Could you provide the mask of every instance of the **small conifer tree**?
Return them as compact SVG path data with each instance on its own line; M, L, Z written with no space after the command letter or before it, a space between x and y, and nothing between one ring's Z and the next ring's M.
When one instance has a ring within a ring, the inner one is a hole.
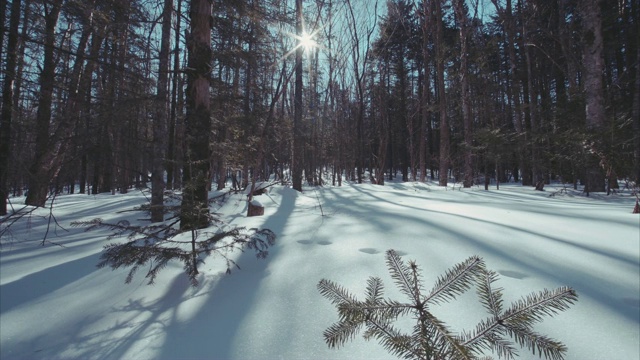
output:
M518 355L512 339L519 345L550 359L562 359L567 349L564 344L534 331L532 326L546 315L551 316L567 309L577 300L577 293L569 287L562 287L552 291L546 290L528 295L505 309L502 298L502 289L491 286L498 278L497 273L486 269L483 259L473 256L448 270L444 275L440 276L431 290L426 292L418 267L414 261L404 263L394 249L386 252L386 261L390 274L400 291L408 298L409 303L383 298L383 282L375 276L368 279L366 290L366 299L359 300L347 290L334 282L324 279L318 283L319 292L337 306L339 321L324 331L325 342L332 348L342 346L364 328L364 339L376 338L392 355L407 359L443 360L458 359L487 359L483 352L491 351L500 358L512 359ZM436 317L430 310L431 306L451 301L470 289L475 285L480 302L490 315L479 323L474 330L455 334L443 320ZM394 320L411 314L416 321L410 333L404 333L393 325Z
M207 222L215 224L203 229L193 229L183 230L177 225L180 221L179 215L175 214L166 221L146 226L134 225L125 219L111 224L98 218L87 221L78 221L70 224L75 227L86 227L86 231L98 228L107 228L111 233L106 239L125 237L127 241L120 243L113 243L105 245L98 264L99 268L110 267L114 270L120 268L131 268L124 282L129 284L140 267L146 267L148 284L153 284L159 271L163 269L170 261L177 261L182 263L186 274L193 286L197 286L198 265L204 262L205 256L216 255L225 260L228 274L232 267L240 268L228 255L234 251L254 250L258 259L267 258L269 247L275 244L276 233L268 229L249 229L226 226L209 214L208 208L206 212ZM180 214L184 211L179 207L165 206L166 211L174 211ZM147 207L143 206L139 209L144 211Z

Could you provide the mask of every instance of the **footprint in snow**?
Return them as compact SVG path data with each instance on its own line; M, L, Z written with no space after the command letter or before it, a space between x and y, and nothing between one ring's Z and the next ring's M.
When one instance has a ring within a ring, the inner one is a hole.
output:
M497 272L504 276L517 279L523 279L529 277L528 275L516 271L506 270L498 270Z
M380 252L376 249L372 248L363 248L359 249L359 251L364 253L371 254L376 254Z
M332 243L331 241L323 240L317 241L315 242L311 240L306 240L306 239L304 240L298 240L297 243L305 245L310 245L316 243L316 244L325 246L327 245L331 245Z

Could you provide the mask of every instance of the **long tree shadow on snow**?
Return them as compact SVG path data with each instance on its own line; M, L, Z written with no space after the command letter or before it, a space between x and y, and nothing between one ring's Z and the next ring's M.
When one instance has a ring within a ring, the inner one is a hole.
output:
M472 218L447 211L441 211L390 201L353 184L354 189L360 193L363 197L342 197L335 191L331 194L339 198L337 204L348 210L351 217L371 224L372 228L378 228L382 233L390 228L384 224L394 223L392 218L415 219L416 227L420 226L436 230L441 234L448 234L446 242L453 240L467 245L463 248L470 250L468 254L477 253L481 256L492 255L504 259L529 273L544 277L575 288L581 296L589 297L623 317L640 324L640 315L636 304L632 304L640 294L630 294L634 289L629 289L614 279L605 277L593 272L586 273L565 264L550 261L551 257L540 256L525 252L506 249L497 244L477 238L464 229L456 226L457 221L437 221L427 217L413 216L416 211L431 213L491 226L496 229L491 234L501 234L505 233L531 235L562 245L570 252L581 251L589 252L628 267L638 267L640 263L633 255L616 253L542 233L499 222ZM410 209L406 214L390 214L374 207L378 201ZM607 291L601 290L606 283ZM624 296L616 298L615 294Z
M268 275L268 262L277 256L280 250L277 238L276 245L269 250L269 256L263 260L257 260L251 250L241 254L237 261L241 268L230 275L221 277L206 294L208 298L195 315L187 322L167 326L165 340L158 354L158 358L164 359L191 358L226 359L233 357L232 351L239 327L248 311L257 300L256 295L262 279ZM283 231L294 210L297 194L294 189L284 188L282 200L274 214L269 216L261 227L270 229L279 236ZM203 278L203 285L208 280Z

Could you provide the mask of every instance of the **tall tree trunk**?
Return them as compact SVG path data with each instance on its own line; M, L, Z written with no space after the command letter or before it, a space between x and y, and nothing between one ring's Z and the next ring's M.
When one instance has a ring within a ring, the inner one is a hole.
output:
M180 61L180 48L181 22L181 14L182 0L178 0L177 4L176 15L175 44L173 59L173 71L172 84L171 105L171 109L168 130L168 136L167 159L166 165L167 179L166 185L168 189L173 189L175 185L174 181L176 165L176 125L178 114L177 108L178 102L178 92Z
M538 98L536 89L534 85L534 75L533 71L536 64L532 61L531 56L532 47L527 45L527 40L526 36L523 36L525 60L525 65L527 73L527 88L525 92L526 117L528 125L527 132L530 142L530 143L525 144L529 146L531 164L532 184L537 187L541 177L539 166L537 138L538 130L540 126L538 119ZM523 28L523 33L528 32L527 27Z
M632 111L634 135L634 165L635 169L634 173L636 185L640 185L640 66L636 65L635 70L635 84L633 92ZM636 32L637 36L640 36L640 10L637 4L635 9L636 13L635 19L636 23ZM636 39L636 64L640 64L640 40Z
M168 104L168 79L171 25L173 0L165 0L164 4L162 20L161 47L159 55L159 70L157 87L156 116L153 126L153 139L152 172L151 178L152 186L151 209L151 222L160 222L164 220L164 214L163 197L165 186L164 178L165 166L165 154L167 133L166 128Z
M5 29L5 24L6 10L9 4L5 1L3 1L3 2L0 6L0 29L2 29L0 32L0 45L4 45ZM0 46L0 59L4 59L4 53L5 49L4 46ZM19 0L17 4L20 4Z
M182 230L191 230L205 227L209 225L208 195L207 189L210 178L210 149L209 142L211 129L210 86L210 74L212 57L210 20L212 7L211 0L191 0L190 8L191 30L187 43L189 58L186 101L187 111L185 122L185 131L187 151L184 168L184 187L180 218Z
M518 65L516 54L516 37L515 32L516 24L512 9L512 4L511 0L507 0L504 8L501 7L498 0L491 0L498 11L505 15L503 20L506 34L505 45L508 49L509 63L509 68L507 71L508 77L506 87L510 116L516 133L520 139L525 138L522 114L521 101L521 90L519 78L517 71ZM515 181L518 181L519 177L518 172L522 172L523 176L527 167L523 150L525 145L521 140L516 146L517 159L518 163L516 168L513 172ZM523 177L523 186L532 182Z
M640 186L640 40L638 40L638 36L640 36L640 4L636 3L633 7L633 15L635 23L635 30L631 33L635 33L636 45L636 60L635 64L636 72L636 81L632 92L633 96L633 107L631 111L633 117L634 143L634 165L635 169L634 174L636 182L636 186Z
M440 122L440 153L439 176L439 186L447 186L448 182L448 174L450 158L450 131L447 116L447 109L445 89L445 70L444 72L445 55L443 29L442 12L442 0L435 0L436 34L436 38L437 56L436 61L437 81Z
M80 80L78 92L82 97L81 101L82 103L81 110L85 117L84 124L79 124L80 129L79 132L85 139L89 137L90 131L91 95L91 86L93 78L93 74L97 64L101 47L104 40L104 24L101 24L100 27L95 29L92 36L88 60L84 68L84 72ZM86 185L87 183L89 155L90 149L85 141L82 146L80 177L79 181L80 185L80 193L86 193Z
M602 25L600 0L581 0L579 4L579 10L582 16L583 28L583 78L585 97L586 126L598 138L603 131L605 121L604 94L603 72L604 68ZM601 160L592 155L587 161L586 180L587 192L605 192L604 174L599 164Z
M455 0L454 5L457 20L459 24L459 33L461 45L460 52L460 74L462 111L464 134L464 176L463 185L466 189L473 185L472 143L472 128L471 103L468 77L469 73L468 66L468 24L466 7L463 0Z
M53 167L53 160L47 154L50 144L50 128L52 99L55 77L55 59L54 55L55 37L55 31L63 1L53 1L51 2L45 2L45 36L44 57L41 75L40 76L40 93L36 121L36 134L35 155L29 173L29 183L28 187L29 191L25 203L29 205L43 207L45 204L47 196L47 190L50 180L58 174L50 174Z
M420 141L419 145L420 149L419 159L420 173L419 181L423 182L426 180L427 164L431 156L427 142L427 135L431 118L430 101L431 103L430 72L430 60L428 44L429 44L429 34L431 30L431 12L429 8L431 1L424 0L423 5L421 22L422 38L422 50L423 72L421 92L421 116L422 114L420 133Z
M13 0L10 14L8 40L6 51L7 55L2 96L2 108L0 122L0 197L2 202L0 205L0 215L7 215L8 186L8 168L10 152L11 132L11 127L13 112L13 92L17 59L18 39L18 31L20 19L20 14L21 0ZM2 5L3 13L7 4ZM4 35L4 30L0 30ZM1 41L0 44L5 44Z
M297 46L295 53L295 73L294 96L293 146L292 163L292 188L298 191L302 191L302 174L304 153L303 152L303 145L304 141L303 136L302 111L303 71L302 62L303 46ZM295 6L296 12L296 32L297 36L302 36L303 29L302 26L302 0L296 0Z

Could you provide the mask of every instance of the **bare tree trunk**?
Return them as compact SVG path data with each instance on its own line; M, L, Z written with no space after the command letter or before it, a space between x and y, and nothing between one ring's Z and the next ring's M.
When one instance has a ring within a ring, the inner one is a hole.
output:
M174 50L173 67L171 111L169 120L168 135L167 160L166 164L167 180L167 184L166 185L168 189L173 189L175 185L174 181L174 177L177 177L175 173L176 165L176 125L178 113L177 111L178 105L178 91L180 62L180 58L179 54L180 50L181 18L182 18L181 14L182 0L178 0L176 14L175 46Z
M456 0L454 3L455 12L459 26L459 33L461 45L460 56L460 71L461 93L461 99L463 120L464 136L464 178L463 185L466 189L473 185L472 143L472 118L471 114L469 85L468 74L468 56L467 52L468 40L468 26L467 13L463 0Z
M345 4L347 5L348 15L347 27L348 26L352 43L351 57L355 81L355 87L358 105L356 113L356 148L355 155L356 175L358 183L362 183L365 164L364 122L365 108L365 77L367 74L367 67L370 51L371 37L376 27L375 23L366 25L362 29L358 25L351 0L346 0ZM377 18L377 13L378 1L371 1L371 6L374 10L374 18ZM364 30L364 45L365 47L361 46L361 40L359 30Z
M526 35L523 40L525 44L524 50L525 58L525 65L527 73L527 88L525 92L525 97L526 109L529 121L528 120L529 127L527 130L531 144L526 144L530 146L530 153L532 180L532 184L537 187L540 180L539 162L538 157L537 144L535 138L538 133L539 126L537 113L538 109L538 99L536 91L534 87L533 70L534 64L531 59L531 47L526 44ZM522 32L526 32L528 31L525 27ZM526 134L524 139L527 139Z
M587 128L596 136L601 133L605 123L604 93L603 74L604 68L603 45L601 12L599 0L581 0L579 4L579 9L582 15L583 25L583 77L585 97L586 120ZM587 160L586 179L587 192L605 192L604 174L599 164L600 160L593 157Z
M168 77L172 11L173 5L173 0L165 0L164 4L162 20L161 47L159 57L159 70L157 88L156 117L153 126L153 136L152 173L151 178L152 186L151 209L151 222L160 222L164 220L164 214L163 197L165 186L164 176L165 168L165 154L167 133L166 128L168 104Z
M81 102L82 102L81 110L87 118L83 124L79 124L80 129L79 132L85 138L89 136L89 116L91 109L91 86L93 77L93 73L98 62L99 53L104 39L103 31L105 26L102 24L99 28L95 29L92 36L89 55L89 59L84 68L84 72L81 78L78 89L78 93L82 96ZM82 152L80 175L80 193L85 193L86 191L88 161L89 157L89 150L85 144Z
M294 96L293 146L292 163L292 188L298 191L302 191L302 174L304 153L303 152L303 139L302 108L303 72L302 61L303 47L297 46L295 53L295 73ZM296 32L297 36L302 36L303 29L302 26L302 0L296 0L295 4L296 18Z
M440 153L439 176L439 186L447 186L448 182L448 174L450 158L449 152L450 148L450 131L447 116L447 110L445 88L445 73L444 69L445 55L443 31L442 10L442 0L435 0L436 34L436 38L437 56L436 60L437 66L437 81L440 121Z
M431 156L427 142L427 134L431 118L430 101L431 103L430 88L430 62L428 44L429 33L431 29L430 1L425 0L423 3L421 26L423 38L422 50L423 60L423 68L421 106L422 116L420 134L420 152L419 156L420 176L419 181L423 183L426 179L427 163Z
M53 167L53 160L48 154L50 143L50 128L52 99L55 77L55 59L54 55L55 37L55 30L62 5L61 1L54 1L50 3L45 1L45 36L44 57L41 75L40 76L40 93L36 121L36 141L35 155L29 173L29 191L25 203L29 205L43 207L46 201L48 183L58 175L49 173Z
M7 215L8 184L8 168L10 152L11 132L11 127L13 112L13 93L17 59L18 39L18 30L20 19L20 13L21 0L13 0L11 8L11 14L9 22L9 27L5 73L2 96L2 109L0 121L0 195L2 203L0 205L0 215ZM7 4L2 5L3 13ZM0 30L4 35L4 30ZM1 39L0 44L4 44Z
M635 181L638 186L640 183L640 66L637 65L635 73L635 84L633 94L633 102L632 109L634 136L634 153ZM637 40L636 45L636 65L640 63L640 41ZM636 22L640 22L640 16L636 15ZM636 7L636 13L640 12L637 5ZM636 25L636 29L640 29L640 25Z
M210 150L209 141L211 129L210 86L210 74L212 57L210 20L212 7L211 0L191 0L190 12L191 26L191 31L187 40L187 46L189 53L189 61L187 83L187 113L185 121L185 131L187 150L184 171L184 187L180 218L182 230L191 230L205 227L209 225L208 195L207 186L210 179Z
M3 2L0 6L0 29L2 29L0 32L0 45L4 45L5 29L5 24L6 10L9 4L5 1L3 1ZM4 59L4 53L5 49L4 46L0 46L0 59ZM20 1L18 1L18 6L20 3ZM17 31L16 29L16 33L17 35ZM11 4L14 5L14 3Z

